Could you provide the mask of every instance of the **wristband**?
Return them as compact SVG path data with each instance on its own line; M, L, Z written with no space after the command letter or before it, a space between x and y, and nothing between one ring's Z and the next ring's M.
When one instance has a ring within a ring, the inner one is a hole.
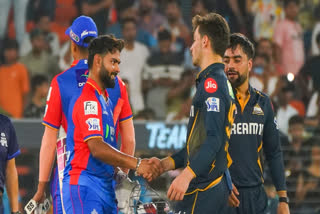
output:
M279 197L279 202L283 202L289 204L289 198L287 197Z
M137 171L141 163L141 158L137 158L137 164L135 170L135 175L138 176L138 175Z

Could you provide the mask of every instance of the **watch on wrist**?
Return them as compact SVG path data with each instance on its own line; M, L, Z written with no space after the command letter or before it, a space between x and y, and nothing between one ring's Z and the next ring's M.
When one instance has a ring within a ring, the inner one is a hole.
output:
M142 160L140 159L142 158L137 158L137 164L135 170L135 176L138 176L138 172L137 172Z
M279 197L279 202L283 202L289 204L289 198L287 197Z

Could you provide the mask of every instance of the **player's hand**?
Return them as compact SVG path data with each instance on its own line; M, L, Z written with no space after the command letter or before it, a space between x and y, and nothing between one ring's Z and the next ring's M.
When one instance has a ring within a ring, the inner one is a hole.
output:
M49 182L42 182L40 180L38 186L37 191L33 197L32 199L36 201L37 203L42 202L43 202L46 196L45 191L46 193L47 183Z
M185 194L188 188L189 184L194 177L194 174L187 168L185 168L180 175L176 177L170 186L168 191L167 193L167 197L171 200L183 200Z
M289 207L287 203L283 202L279 202L277 210L277 214L290 214Z
M232 190L229 196L228 201L228 205L232 207L238 207L240 204L240 202L238 198L236 197L239 196L239 193L237 189L233 183L232 185Z
M141 162L141 163L137 170L137 174L140 176L142 176L147 180L150 182L150 181L159 176L159 171L160 173L159 167L156 166L158 165L154 165L154 162L149 160L150 159L143 159Z

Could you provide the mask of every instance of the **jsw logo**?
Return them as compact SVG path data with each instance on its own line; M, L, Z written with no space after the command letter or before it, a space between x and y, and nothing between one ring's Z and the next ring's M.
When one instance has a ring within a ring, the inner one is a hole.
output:
M217 87L217 85L211 81L208 81L206 87L206 89L210 89L211 88L216 89Z
M82 87L85 83L86 82L80 82L79 84L78 82L78 87Z

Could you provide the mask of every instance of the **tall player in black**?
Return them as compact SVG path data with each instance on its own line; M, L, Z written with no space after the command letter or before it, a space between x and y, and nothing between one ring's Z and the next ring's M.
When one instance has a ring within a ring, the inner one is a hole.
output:
M234 186L233 190L229 198L229 204L235 208L229 208L226 213L235 214L264 214L267 206L267 197L263 187L262 150L264 153L270 169L273 182L278 192L279 198L278 214L288 214L289 212L285 181L284 168L280 144L279 133L270 98L265 94L253 88L249 84L249 73L252 69L252 59L254 56L254 46L246 37L241 34L232 34L230 38L230 44L224 55L225 69L227 76L233 87L236 99L237 113L232 128L229 149L230 154L233 162L229 169Z
M224 72L223 57L225 51L229 43L229 28L224 18L215 13L211 13L204 16L195 16L193 19L194 37L194 41L191 48L193 63L201 68L196 80L196 86L197 90L192 102L188 127L186 147L171 157L164 158L161 163L165 171L178 168L183 168L182 172L172 183L167 194L170 200L179 200L175 209L176 212L221 214L224 208L227 204L229 193L226 180L224 173L230 163L230 158L228 158L228 143L234 118L235 104L234 104L232 87L228 81Z

